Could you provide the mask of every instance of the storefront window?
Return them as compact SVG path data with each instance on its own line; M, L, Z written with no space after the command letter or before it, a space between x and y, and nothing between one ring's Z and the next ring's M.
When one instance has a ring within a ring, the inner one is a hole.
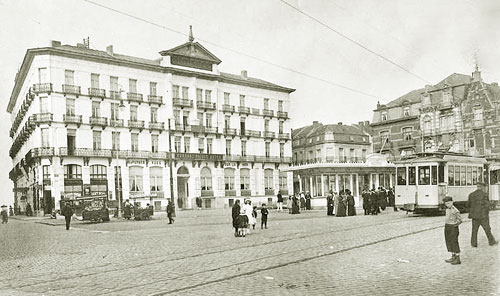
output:
M130 191L133 192L139 192L143 191L143 168L141 167L130 167L129 170L129 177Z
M212 190L212 177L210 169L208 167L204 167L201 171L201 190L208 191L208 190Z

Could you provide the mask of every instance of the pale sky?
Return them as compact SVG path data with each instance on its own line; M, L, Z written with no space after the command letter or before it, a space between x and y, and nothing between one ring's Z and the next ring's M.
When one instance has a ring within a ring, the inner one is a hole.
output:
M357 46L278 0L169 0L147 1L91 0L101 4L187 34L189 25L193 25L194 38L223 61L218 68L225 72L239 74L241 70L247 70L249 75L298 90L291 95L290 115L293 128L303 127L317 120L325 124L341 122L348 124L371 119L378 100L383 103L393 100L411 90L424 87L427 83ZM500 82L500 1L446 0L307 0L285 0L291 4L336 30L434 84L453 73L471 74L477 61L485 82ZM7 177L12 165L8 153L12 140L9 136L10 118L6 108L14 83L15 75L28 48L49 46L49 40L57 40L65 44L75 45L86 37L90 37L91 48L101 50L112 44L115 52L139 57L157 59L159 51L172 48L187 41L186 36L116 13L82 0L48 0L42 1L0 0L0 82L0 163L4 168L0 173L0 186L5 190L0 196L0 203L13 204L12 183ZM366 96L250 58L247 55L376 96ZM247 56L233 52L244 52Z

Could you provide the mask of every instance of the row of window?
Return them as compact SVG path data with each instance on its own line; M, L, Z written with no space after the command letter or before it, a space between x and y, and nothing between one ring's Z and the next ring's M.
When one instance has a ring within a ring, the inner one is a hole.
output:
M305 138L294 140L293 146L297 146L307 144L317 143L321 141L332 141L336 138L333 133L326 133L323 135L319 135L315 137ZM350 135L343 135L346 137L348 136L350 141L354 141L354 136ZM367 142L367 137L363 136L361 136L362 140L362 142Z
M407 117L411 116L411 114L410 107L404 107L403 110L403 117ZM382 111L380 117L381 121L387 121L389 119L387 111Z
M189 87L176 85L172 85L173 98L179 98L188 99ZM196 94L197 100L200 101L211 102L212 92L211 90L196 88ZM65 85L75 85L75 71L66 69L65 72ZM109 87L110 91L118 92L121 91L117 76L110 76L110 83ZM91 88L98 89L100 88L100 74L95 73L91 73ZM48 83L47 68L39 68L38 71L39 79L39 83ZM135 79L128 79L129 85L129 93L137 93L137 85L138 81ZM150 95L155 96L157 95L157 82L150 82L149 85ZM224 94L224 104L230 105L230 93L226 92ZM247 96L240 94L240 106L245 107L245 97ZM269 109L269 98L264 98L264 109ZM283 111L283 101L279 100L278 103L278 111Z
M317 149L316 151L312 150L308 151L307 153L304 151L295 152L293 156L294 156L294 160L298 161L305 160L312 160L316 158L321 158L322 156L322 149ZM347 157L345 154L346 149L342 148L344 147L339 147L338 150L338 157L341 158ZM326 157L334 157L334 152L332 147L327 147L326 150ZM355 158L356 157L356 153L354 148L350 148L348 157L351 158ZM367 155L367 150L362 148L361 152L361 156L364 160L365 159Z
M444 176L445 167L443 163L438 166L423 166L397 167L397 185L417 185L417 180L419 185L435 185L445 182L445 174ZM448 186L469 186L476 185L478 181L483 180L483 171L481 166L453 165L448 165Z
M129 167L129 189L133 192L143 192L143 172L144 168L135 166ZM163 169L159 167L149 167L150 177L150 191L154 192L163 191ZM64 166L64 179L82 180L82 169L80 165L72 164ZM200 172L200 186L201 190L212 190L212 175L211 170L207 167L203 167ZM235 190L235 169L231 168L224 168L224 186L225 190ZM90 167L91 171L90 178L103 180L107 179L106 166L100 165L93 165ZM240 171L240 190L250 190L250 169L241 168ZM264 189L269 190L274 189L274 173L273 169L264 169ZM287 189L287 177L286 173L280 173L279 178L279 189ZM43 166L43 180L50 180L50 175L49 166Z

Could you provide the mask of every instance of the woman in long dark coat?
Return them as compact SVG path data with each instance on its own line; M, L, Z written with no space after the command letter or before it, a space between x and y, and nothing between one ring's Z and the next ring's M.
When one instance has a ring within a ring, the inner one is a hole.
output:
M238 218L240 214L240 201L238 198L235 202L235 203L232 208L232 224L235 230L235 236L238 236L238 232L239 220Z
M128 219L126 220L130 220L131 216L132 216L132 212L131 205L127 199L124 205L124 209L123 218Z
M350 191L351 190L346 190L347 196L348 214L348 216L352 216L356 215L355 205L355 201L353 196Z
M347 197L346 199L345 191L342 190L340 193L340 200L338 206L338 212L337 216L340 217L345 217L346 215L346 211Z
M305 210L306 204L305 195L302 193L300 197L300 208L301 210Z
M299 205L299 198L298 200L297 196L294 196L292 200L292 214L300 214Z
M307 192L305 197L306 199L306 210L311 210L311 194L308 192Z
M334 205L334 200L333 191L330 190L330 191L327 197L327 215L333 215Z

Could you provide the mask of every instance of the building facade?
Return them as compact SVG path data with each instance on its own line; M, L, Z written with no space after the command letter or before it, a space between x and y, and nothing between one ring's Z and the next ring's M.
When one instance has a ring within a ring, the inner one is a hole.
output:
M314 120L312 125L292 130L292 149L293 153L292 166L287 170L293 172L294 192L309 191L313 197L326 197L330 190L337 192L348 189L352 192L358 206L360 193L365 188L377 188L382 185L387 188L392 186L395 172L393 164L389 163L385 157L377 154L373 154L372 147L369 122L361 122L357 125L348 126L341 123L324 125ZM322 205L326 199L321 199L316 205Z
M161 51L159 60L151 60L116 54L110 45L106 51L91 50L86 45L70 46L53 41L50 47L28 49L18 74L7 110L12 116L11 137L13 141L10 151L13 167L9 175L14 184L14 201L23 211L27 203L46 212L59 207L62 199L77 200L86 196L106 196L114 206L127 199L144 204L149 202L157 209L163 209L173 193L176 206L180 208L192 208L196 197L201 196L205 208L230 206L235 198L246 197L266 201L274 196L278 189L291 192L293 178L282 170L291 164L290 120L288 116L291 89L250 77L244 70L239 76L221 72L217 68L221 61L191 37L188 42L172 49Z
M372 122L375 151L385 153L394 159L409 154L427 151L446 151L464 153L475 156L496 157L500 154L499 142L500 138L500 89L497 83L486 84L482 79L480 71L476 68L472 76L453 74L437 84L413 91L385 105L378 105Z

